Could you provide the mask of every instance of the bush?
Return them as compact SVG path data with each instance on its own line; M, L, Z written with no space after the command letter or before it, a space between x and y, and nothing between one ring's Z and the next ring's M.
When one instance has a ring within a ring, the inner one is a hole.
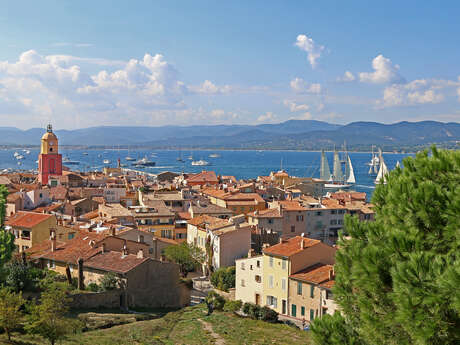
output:
M16 292L22 291L31 285L31 283L27 265L24 265L21 261L17 260L13 260L13 261L9 263L6 267L8 273L6 277L6 284L12 288Z
M235 287L235 278L236 270L234 266L229 266L231 267L224 267L220 268L211 274L211 279L210 279L213 286L218 289L224 291L228 292L229 289Z
M101 282L101 288L105 291L117 289L119 286L119 279L114 273L110 272L109 272L102 277Z
M47 290L48 288L56 283L63 283L67 282L67 280L66 276L57 273L57 272L49 270L45 270L43 276L40 280L38 284L41 290Z
M97 292L101 289L100 288L96 283L90 283L86 288L88 291Z
M212 303L215 310L223 310L224 306L226 302L225 298L224 298L220 295L214 291L210 291L212 292L209 292L207 297L206 298L206 302L207 304Z
M249 316L251 308L251 303L247 302L245 303L244 304L242 310L244 314L248 315Z
M233 301L229 300L225 302L225 304L223 310L228 312L232 312L234 313L240 310L242 306L242 302L241 300L237 300Z
M266 306L265 306L260 309L260 318L265 321L272 322L277 322L278 320L278 313L274 310Z
M259 305L253 304L251 303L250 309L249 312L250 317L254 319L260 319L261 313L261 307Z

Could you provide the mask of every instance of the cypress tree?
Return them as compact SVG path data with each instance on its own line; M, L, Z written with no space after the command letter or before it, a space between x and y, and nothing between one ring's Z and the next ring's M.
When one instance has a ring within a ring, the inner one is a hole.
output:
M459 257L460 235L460 151L439 150L433 147L431 153L425 151L404 160L404 168L398 168L389 173L386 185L378 185L372 199L376 213L375 222L361 222L353 217L347 217L345 229L349 236L341 236L336 257L336 283L333 291L343 317L329 318L314 321L312 328L314 339L341 339L336 333L346 326L348 334L353 334L361 344L460 344L460 262ZM335 345L340 342L328 342Z

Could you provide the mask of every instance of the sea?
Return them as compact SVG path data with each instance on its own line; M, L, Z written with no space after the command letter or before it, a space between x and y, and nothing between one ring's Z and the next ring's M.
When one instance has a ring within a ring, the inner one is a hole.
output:
M131 167L136 170L141 170L155 174L163 171L186 172L199 172L203 170L213 170L219 175L232 175L239 179L248 179L268 175L273 171L286 170L291 176L304 177L319 177L320 169L321 152L301 151L247 150L181 150L139 150L111 149L67 149L60 147L64 159L80 162L78 165L67 165L71 170L80 171L101 171L104 166L116 167L118 158L130 168L133 162L124 160L128 156L137 159L146 157L150 160L155 162L156 166L143 168ZM39 151L39 148L29 149L30 154L21 149L6 149L0 150L0 170L8 169L19 170L36 170ZM371 159L371 153L359 153L351 152L349 154L354 170L356 181L353 190L366 193L369 199L375 188L374 181L376 175L369 175L369 163ZM403 159L411 154L384 153L383 156L388 169L394 169L398 161L402 164ZM209 162L209 166L193 166L191 157L195 160L205 160ZM331 170L333 165L333 152L326 152ZM24 156L20 166L14 155L15 151ZM111 163L104 164L103 160L107 160ZM182 157L183 163L177 160ZM219 157L209 157L213 154Z

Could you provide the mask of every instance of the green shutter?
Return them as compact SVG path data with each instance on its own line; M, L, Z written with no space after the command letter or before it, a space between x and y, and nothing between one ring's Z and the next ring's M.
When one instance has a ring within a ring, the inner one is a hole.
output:
M312 309L310 309L310 320L311 322L314 318L314 310Z
M302 295L302 284L303 283L299 282L297 284L297 293L298 295Z
M296 305L294 304L292 304L292 311L291 316L296 317Z
M301 308L301 316L305 316L305 308L303 305Z
M313 298L314 298L314 285L310 285L310 297Z

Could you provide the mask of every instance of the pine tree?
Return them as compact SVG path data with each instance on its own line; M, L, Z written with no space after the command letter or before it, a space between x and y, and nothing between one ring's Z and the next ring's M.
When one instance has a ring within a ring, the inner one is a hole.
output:
M20 309L26 301L22 297L22 293L15 293L7 288L2 288L0 291L0 327L4 329L9 341L11 341L11 332L17 328L20 324L24 315Z
M331 339L344 327L349 329L348 334L355 334L358 341L363 344L460 344L460 261L459 257L460 235L460 151L437 150L434 146L430 153L426 151L404 160L404 169L398 168L389 174L387 184L377 186L372 201L375 206L376 222L360 222L356 218L346 217L346 230L350 237L341 237L336 257L336 283L334 289L334 296L341 309L342 318L326 318L314 322L312 328L316 339L324 339L328 334Z

